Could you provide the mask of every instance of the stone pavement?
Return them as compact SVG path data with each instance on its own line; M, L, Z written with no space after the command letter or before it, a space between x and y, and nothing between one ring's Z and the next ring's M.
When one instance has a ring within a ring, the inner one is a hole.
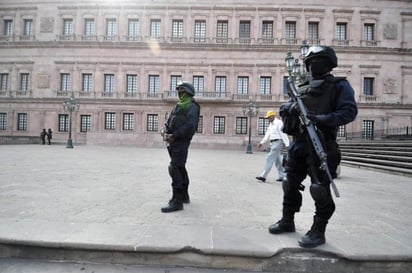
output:
M335 181L341 193L341 198L335 198L337 209L327 228L326 244L314 249L301 249L296 241L310 228L314 207L308 189L303 192L304 203L300 213L296 215L296 234L269 235L267 227L281 217L282 185L275 181L277 177L276 168L272 170L266 183L257 182L255 178L262 170L266 153L255 149L252 155L244 151L191 149L187 166L191 182L191 203L185 206L183 211L166 214L160 213L160 207L166 204L170 197L170 180L167 170L169 159L165 148L139 148L135 147L79 146L69 149L62 145L1 145L0 150L0 257L9 257L133 264L185 266L279 272L412 272L412 178L341 166L341 177Z

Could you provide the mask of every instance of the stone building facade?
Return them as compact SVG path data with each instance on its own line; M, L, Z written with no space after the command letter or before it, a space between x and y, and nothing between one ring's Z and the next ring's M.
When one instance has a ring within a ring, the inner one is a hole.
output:
M246 1L126 0L69 0L63 1L41 0L1 0L0 5L0 137L38 136L43 128L51 128L57 141L66 141L69 130L75 143L151 146L163 145L159 133L167 114L176 102L175 83L181 79L193 82L196 88L196 98L201 106L201 122L193 143L202 147L241 147L247 144L249 129L253 143L260 141L268 122L263 118L267 110L277 110L287 99L285 80L288 74L285 68L285 58L288 51L298 58L301 43L330 45L335 48L339 61L333 75L347 77L355 91L360 114L354 122L339 129L340 138L358 132L367 139L375 130L385 130L412 125L412 1L351 0L311 1ZM71 123L69 112L62 105L72 94L80 104L78 111L73 111ZM249 117L245 108L250 100L259 109L255 116Z

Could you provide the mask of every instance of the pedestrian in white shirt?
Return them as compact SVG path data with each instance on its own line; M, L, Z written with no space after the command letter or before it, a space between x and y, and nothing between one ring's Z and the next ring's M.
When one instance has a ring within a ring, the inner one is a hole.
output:
M284 133L282 131L283 122L276 117L276 112L272 111L267 111L265 118L269 118L269 125L266 132L264 137L258 145L259 149L264 143L270 142L270 150L267 156L265 166L263 171L261 175L255 178L258 180L264 182L266 181L267 177L273 166L274 163L278 171L278 178L276 181L282 182L286 178L286 174L282 162L281 149L283 145L287 147L289 146L289 141L288 136Z

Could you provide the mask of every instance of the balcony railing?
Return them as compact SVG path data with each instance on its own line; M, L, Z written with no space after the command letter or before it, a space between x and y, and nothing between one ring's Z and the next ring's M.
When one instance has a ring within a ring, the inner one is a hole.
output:
M178 97L177 91L149 92L110 92L91 90L93 91L63 91L59 90L54 93L56 97L68 97L73 94L76 97L82 98L105 99L117 99L140 100L163 100L176 101ZM288 95L284 94L258 94L254 93L242 94L237 94L236 92L210 91L203 91L201 92L196 92L195 96L196 100L205 101L227 102L232 101L246 101L250 100L259 101L280 101L280 102L288 100ZM33 90L23 91L5 91L0 91L0 97L33 97Z
M281 40L281 44L284 45L297 45L298 43L298 39L296 38L282 38Z
M277 44L277 39L275 38L270 38L266 37L268 38L259 38L257 39L257 43L263 45L274 45L276 41Z
M82 35L81 38L82 41L97 41L98 39L99 38L95 35Z
M366 47L374 47L378 46L378 41L374 40L361 40L361 46Z
M344 39L346 40L338 39L333 39L332 42L333 40L333 45L336 46L342 46L346 47L350 46L350 40Z
M19 37L19 41L33 41L35 40L35 36L33 35L19 35L21 36L17 36Z
M120 36L116 35L103 35L102 37L103 41L108 42L115 42L120 41Z
M73 34L71 35L58 35L57 38L59 41L74 41L76 40L76 36Z
M4 91L0 91L0 97L32 97L33 95L33 91L31 90L6 90L8 91L2 90Z
M141 42L143 40L141 36L124 36L124 41L129 42Z
M232 38L226 37L213 37L212 39L212 43L217 44L232 44L233 42Z
M0 41L15 41L15 35L0 35Z
M377 102L377 96L375 95L360 95L359 98L360 102L364 102L368 103L373 102Z

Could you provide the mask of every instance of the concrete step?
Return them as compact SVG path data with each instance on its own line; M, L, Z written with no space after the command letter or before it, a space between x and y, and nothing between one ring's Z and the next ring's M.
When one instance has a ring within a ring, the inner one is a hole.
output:
M355 167L363 169L367 169L371 170L380 171L397 175L400 175L412 177L412 169L410 168L402 168L385 165L380 165L367 163L363 162L347 160L346 159L342 159L341 164L345 166Z
M359 158L357 157L364 158L377 159L386 161L391 162L401 162L410 163L412 167L412 156L401 156L390 154L365 153L362 151L358 152L343 152L344 157L354 157Z
M342 155L342 160L355 162L359 162L377 165L382 166L387 166L401 168L408 169L412 169L412 164L407 162L401 162L386 160L377 159L362 157L358 157Z
M412 141L408 140L404 140L406 141L355 141L338 141L339 145L342 146L344 145L349 146L362 146L366 147L366 146L395 147L412 147Z
M341 146L341 152L344 153L358 153L373 154L388 155L399 156L412 157L412 151L403 151L405 150L399 151L388 150L376 149L361 149L354 147L346 147L342 148Z

